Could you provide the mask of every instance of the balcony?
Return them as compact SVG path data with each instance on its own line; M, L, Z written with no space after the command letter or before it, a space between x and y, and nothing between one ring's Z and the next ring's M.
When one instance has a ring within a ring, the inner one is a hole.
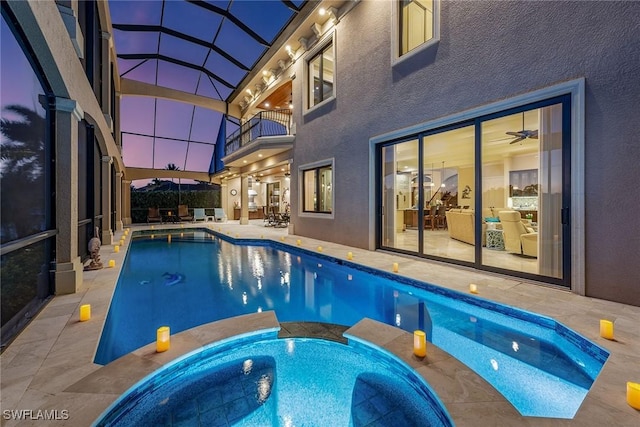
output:
M222 159L226 167L238 167L274 156L292 148L295 136L291 134L291 115L290 110L276 110L272 111L262 111L243 124L238 130L228 137L225 146L225 155Z

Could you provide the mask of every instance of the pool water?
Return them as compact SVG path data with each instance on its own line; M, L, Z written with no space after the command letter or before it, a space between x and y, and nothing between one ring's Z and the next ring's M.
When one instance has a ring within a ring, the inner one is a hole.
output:
M366 316L409 331L420 329L426 331L428 339L470 367L495 387L524 415L572 419L608 356L607 352L569 329L549 318L446 289L274 242L258 240L235 244L206 230L191 231L172 231L172 240L168 241L166 231L135 233L116 287L95 359L96 363L105 364L155 340L156 328L167 325L175 333L215 320L266 310L274 310L279 321L317 321L352 326Z
M169 426L182 425L211 427L234 425L259 426L434 426L452 426L451 418L426 383L401 361L386 352L360 344L352 346L316 339L276 339L275 334L271 337L248 337L236 338L196 352L169 365L138 383L105 412L94 425L101 426Z

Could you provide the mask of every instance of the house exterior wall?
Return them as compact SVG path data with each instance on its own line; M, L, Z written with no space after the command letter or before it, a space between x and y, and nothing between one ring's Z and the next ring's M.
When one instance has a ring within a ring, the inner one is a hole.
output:
M391 3L386 1L362 1L340 20L335 29L336 57L335 100L307 114L302 107L305 61L296 61L294 87L296 134L293 169L324 159L335 158L335 206L332 220L300 216L300 200L292 200L292 220L296 234L371 249L370 236L375 216L369 207L370 183L370 138L386 133L575 79L585 78L585 179L585 253L571 256L585 256L585 293L590 296L640 305L640 274L635 266L640 252L640 223L632 212L640 211L640 173L636 163L640 156L640 139L637 132L640 64L640 2L486 2L442 1L440 16L440 41L430 49L392 66ZM299 181L292 180L292 194L299 194Z

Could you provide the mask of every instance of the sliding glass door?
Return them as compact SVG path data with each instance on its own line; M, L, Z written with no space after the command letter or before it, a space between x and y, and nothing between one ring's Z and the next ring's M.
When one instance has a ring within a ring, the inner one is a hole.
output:
M440 257L472 263L475 259L474 212L475 162L474 125L469 125L427 135L422 138L423 150L423 168L425 175L425 203L423 247L422 254L429 256Z
M421 226L423 213L421 207L424 195L420 193L418 162L418 138L397 143L382 148L381 153L382 170L381 193L381 223L382 227L381 240L381 246L409 252L418 252L419 230Z
M570 258L569 203L570 199L569 124L570 102L568 96L516 108L476 118L470 121L421 133L402 141L392 141L380 147L378 152L381 175L378 193L381 200L380 247L470 266L486 270L506 273L562 285L569 286Z
M563 253L565 244L563 210L569 206L564 201L563 165L565 156L563 152L563 104L559 102L504 115L481 122L482 184L482 225L485 243L482 250L482 264L486 266L560 279L564 277Z

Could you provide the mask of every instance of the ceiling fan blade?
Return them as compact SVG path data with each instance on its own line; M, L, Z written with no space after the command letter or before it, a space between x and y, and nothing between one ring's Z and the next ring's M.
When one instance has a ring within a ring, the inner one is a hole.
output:
M496 142L509 140L513 138L512 136L507 136L509 137L498 138L489 140L488 142Z
M517 137L521 137L523 136L523 132L522 131L518 132L512 131L507 131L506 134L509 135Z
M521 141L527 138L524 136L520 136L516 138L509 143L510 145Z
M538 130L534 130L533 132L532 130L530 134L529 137L534 139L538 139Z

